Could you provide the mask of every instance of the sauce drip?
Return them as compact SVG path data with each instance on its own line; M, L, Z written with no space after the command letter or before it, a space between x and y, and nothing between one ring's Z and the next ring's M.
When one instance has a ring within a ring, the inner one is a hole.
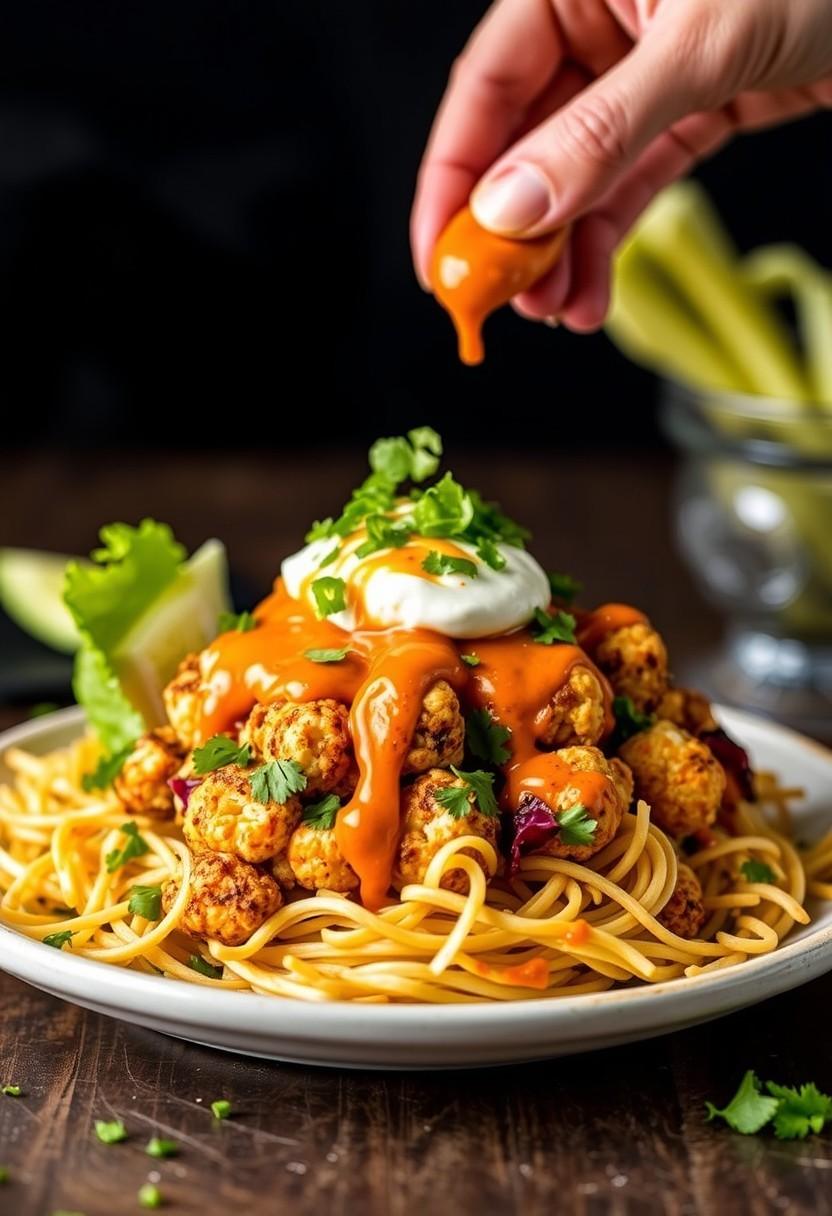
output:
M431 286L438 300L450 314L458 335L460 360L467 365L478 365L485 358L481 334L482 324L491 313L531 286L550 270L562 252L568 232L568 227L525 241L496 235L480 227L467 205L453 217L438 238L432 257L430 273Z
M606 635L619 629L636 624L648 622L648 618L641 612L632 606L621 603L607 603L579 617L576 633L577 639L583 649L592 654Z

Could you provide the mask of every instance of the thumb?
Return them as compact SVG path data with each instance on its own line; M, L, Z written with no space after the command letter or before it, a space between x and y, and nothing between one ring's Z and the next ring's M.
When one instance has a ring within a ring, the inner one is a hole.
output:
M717 105L728 98L719 97L722 61L725 39L712 40L700 27L693 34L664 22L661 28L653 27L619 63L512 147L481 180L471 195L471 208L479 224L500 235L532 237L558 226L589 209L622 175L649 143L685 115Z

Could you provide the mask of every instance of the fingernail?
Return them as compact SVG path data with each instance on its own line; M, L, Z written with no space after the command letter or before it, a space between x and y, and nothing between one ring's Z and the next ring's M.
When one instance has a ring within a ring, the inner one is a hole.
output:
M522 163L507 167L477 186L471 198L471 208L475 218L482 226L501 233L512 234L521 233L542 219L549 210L552 202L551 185L541 172L532 165Z
M544 324L553 329L559 327L560 321L557 316L552 316L544 318Z

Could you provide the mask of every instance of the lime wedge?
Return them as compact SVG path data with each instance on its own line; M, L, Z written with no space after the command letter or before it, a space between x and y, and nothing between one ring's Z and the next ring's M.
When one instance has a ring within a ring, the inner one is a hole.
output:
M0 605L19 626L36 639L61 652L72 653L77 649L80 640L75 624L62 599L64 575L69 556L27 549L3 548L0 552Z

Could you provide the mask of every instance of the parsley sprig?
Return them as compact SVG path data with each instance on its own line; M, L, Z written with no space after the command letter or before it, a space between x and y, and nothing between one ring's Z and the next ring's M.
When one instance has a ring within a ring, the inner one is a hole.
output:
M95 769L83 775L81 781L82 787L85 792L108 788L119 774L132 751L134 744L130 745L112 754L101 757L98 762Z
M622 744L634 735L647 729L655 723L655 716L638 711L631 698L627 696L616 696L613 700L613 712L616 724L610 742L610 750L616 750Z
M161 914L161 906L162 890L161 885L137 885L131 886L128 904L128 909L131 914L140 916L149 921L155 921L159 919Z
M247 632L257 628L257 621L251 612L246 610L240 613L225 611L221 612L218 619L217 628L219 633L235 631L240 632Z
M573 615L562 610L558 610L554 614L550 614L539 608L535 612L534 622L531 627L534 641L541 644L549 645L558 642L574 643L576 639L575 635L576 619Z
M593 843L598 824L597 820L591 818L583 804L579 803L557 814L557 823L561 842L567 845L578 846L589 845Z
M466 724L466 739L468 748L472 755L490 765L498 767L506 763L511 755L507 744L511 736L511 731L494 720L487 709L483 708L474 711L468 716Z
M302 823L316 830L330 830L334 828L338 812L340 808L340 800L335 794L328 794L321 799L304 807L302 818Z
M560 603L570 605L583 589L583 584L572 576L565 573L549 572L547 576L551 592L552 598Z
M203 776L227 765L235 764L245 768L251 761L251 750L248 744L238 745L227 735L219 734L212 737L202 746L194 751L193 756L194 771L196 775Z
M431 574L437 576L458 574L475 579L478 575L477 565L469 559L446 554L442 554L432 549L422 562L422 569Z
M811 1131L818 1135L832 1116L832 1098L821 1092L814 1083L803 1084L799 1088L780 1085L771 1081L766 1083L767 1094L762 1093L760 1081L753 1070L748 1070L744 1075L737 1091L729 1103L720 1109L710 1102L706 1102L707 1119L721 1118L734 1130L745 1135L755 1134L771 1122L778 1139L804 1139Z
M126 838L125 842L121 848L113 849L105 855L105 863L108 873L113 873L131 860L143 855L149 851L149 846L145 840L140 834L137 825L133 822L129 821L122 825L120 830Z
M254 799L262 803L275 802L284 804L291 795L300 793L306 788L307 778L303 769L296 761L277 759L264 764L251 773L251 788Z
M740 865L740 870L743 877L748 883L766 883L770 884L775 882L775 876L774 872L766 862L757 859L749 858Z
M493 790L494 774L480 770L464 772L451 765L451 770L455 776L463 782L463 786L449 786L438 790L435 795L437 802L448 810L453 818L458 819L467 816L475 805L483 814L489 817L498 815L498 806Z

